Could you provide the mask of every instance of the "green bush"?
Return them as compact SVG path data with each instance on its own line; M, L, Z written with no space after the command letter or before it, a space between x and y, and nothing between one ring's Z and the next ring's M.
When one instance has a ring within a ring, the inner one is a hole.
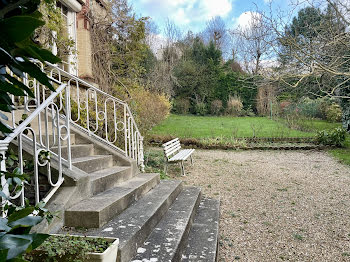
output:
M341 108L338 104L334 103L332 104L326 108L325 115L326 113L326 120L330 122L340 122L342 118L342 112Z
M297 105L297 109L300 114L306 117L313 118L323 118L323 115L321 109L321 104L322 100L320 99L316 99L314 100L307 97L305 98L303 98Z
M199 115L203 116L207 114L207 106L206 104L202 102L199 102L195 104L195 112L198 116Z
M342 147L344 144L346 137L346 130L340 127L334 129L326 131L328 130L324 130L320 131L316 134L316 142L319 144L329 146L333 146Z
M181 114L187 114L189 113L190 103L189 99L184 98L180 98L178 99L174 99L173 104L173 109L174 113Z
M245 110L246 109L242 109L241 114L239 115L243 116L254 117L255 115L255 114L251 106L247 106L249 107Z

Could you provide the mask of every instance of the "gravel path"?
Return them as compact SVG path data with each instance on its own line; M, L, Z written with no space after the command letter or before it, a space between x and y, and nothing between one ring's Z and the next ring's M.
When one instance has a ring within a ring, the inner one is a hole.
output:
M220 238L219 261L321 261L350 261L350 167L340 164L325 152L305 151L217 151L196 150L194 154L194 167L186 166L187 177L183 178L186 184L201 186L203 194L221 200Z

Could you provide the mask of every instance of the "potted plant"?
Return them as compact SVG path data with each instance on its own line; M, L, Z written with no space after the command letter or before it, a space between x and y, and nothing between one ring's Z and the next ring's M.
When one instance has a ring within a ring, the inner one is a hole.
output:
M54 234L44 241L44 242L40 247L25 255L26 260L35 262L48 261L59 262L63 261L88 262L115 262L117 257L118 249L119 239L107 237L102 237L104 238L85 236L63 235Z

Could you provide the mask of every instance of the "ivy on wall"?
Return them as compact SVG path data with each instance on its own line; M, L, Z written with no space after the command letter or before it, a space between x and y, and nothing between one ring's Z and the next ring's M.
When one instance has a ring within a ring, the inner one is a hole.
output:
M61 13L61 8L56 6L56 1L42 1L39 7L39 10L42 14L42 20L46 23L42 27L38 28L35 33L36 34L35 38L41 45L51 49L56 43L58 51L57 56L64 60L67 55L76 53L75 46L75 41L68 36L67 26L64 18Z

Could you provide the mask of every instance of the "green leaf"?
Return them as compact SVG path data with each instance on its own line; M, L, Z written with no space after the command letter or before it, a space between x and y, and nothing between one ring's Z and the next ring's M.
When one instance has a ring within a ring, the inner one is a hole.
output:
M1 83L0 84L0 90L6 92L7 92L16 96L25 96L25 95L24 91L11 84L8 82L3 82Z
M3 249L1 250L0 251L0 261L6 261L6 260L8 253L8 249Z
M34 95L32 91L25 85L21 82L15 78L11 76L8 74L4 75L4 77L14 85L19 88L25 90L29 96L34 97Z
M28 262L28 260L26 260L20 257L15 257L17 258L14 258L8 261L9 262Z
M37 66L33 63L27 60L23 62L20 62L18 68L23 71L28 73L31 76L36 79L44 85L48 87L50 90L55 91L55 90L49 81L49 80L45 73L42 72L38 66Z
M38 216L27 216L20 219L14 221L10 223L9 222L9 226L15 229L18 227L31 227L36 225L41 222L43 218Z
M13 57L4 49L1 46L0 48L0 61L5 64L5 63L9 63L10 61L14 61Z
M0 197L6 199L8 198L4 192L0 190ZM0 230L1 230L1 229L0 228Z
M2 231L9 232L11 229L12 228L7 225L8 223L8 219L4 218L0 218L0 231Z
M27 56L29 55L30 57L38 59L43 62L47 61L51 63L57 63L61 61L58 57L54 56L51 52L45 49L40 48L32 44L30 41L26 40L25 41L15 44L22 49L21 50L21 51L25 51Z
M22 184L22 180L19 178L18 177L14 177L13 179L16 184L18 185Z
M11 71L20 78L24 78L24 74L23 74L22 70L21 70L17 67L19 66L18 61L15 60L16 62L12 64L10 64L8 65Z
M34 211L34 207L28 207L23 209L22 209L15 212L8 217L8 219L9 223L10 223L25 217L29 215Z
M37 28L45 24L46 23L34 17L30 16L12 16L14 17L7 18L0 22L0 26L2 33L1 37L6 37L3 39L11 40L9 41L15 42L19 42L31 36L35 30Z
M3 250L8 250L7 258L8 260L16 257L24 253L29 246L31 245L32 241L32 235L20 235L6 234L0 238L0 251Z
M18 167L17 167L13 170L13 174L17 176L21 176L22 174L21 173L21 169Z
M7 105L11 106L9 105L13 105L12 101L9 95L8 94L8 93L1 91L0 92L0 97L1 101L4 101Z
M61 59L51 53L51 51L42 48L38 48L37 46L32 45L31 48L35 50L40 56L41 58L42 56L43 61L47 61L54 64L57 63L61 62Z
M8 121L8 117L4 114L0 112L0 117L5 120Z
M47 234L43 234L37 233L38 234L33 234L33 242L31 246L32 249L35 249L41 245L46 239L50 237L51 236Z

